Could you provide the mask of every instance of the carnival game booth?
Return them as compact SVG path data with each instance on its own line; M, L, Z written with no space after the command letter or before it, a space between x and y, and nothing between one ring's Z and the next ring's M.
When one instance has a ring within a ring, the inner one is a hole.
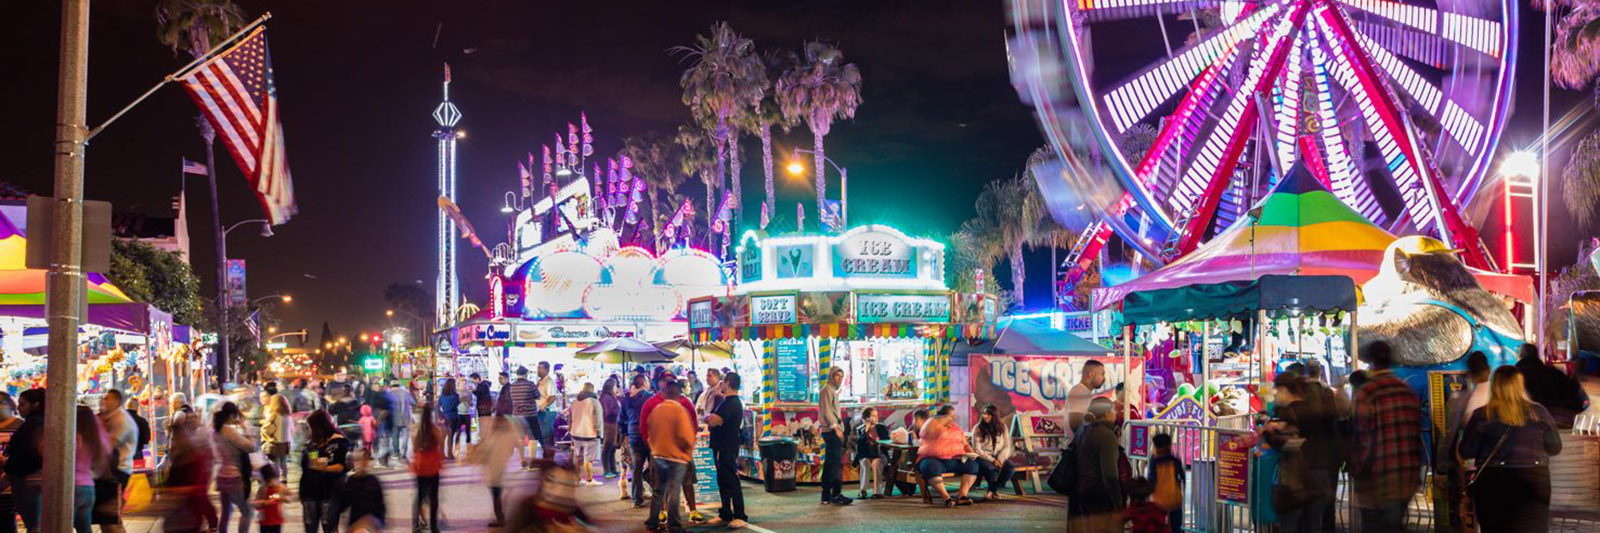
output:
M695 299L689 303L690 340L697 343L730 342L736 355L730 364L746 378L747 427L754 428L752 443L741 457L741 474L760 479L760 453L753 443L763 437L790 437L799 451L793 472L796 482L820 481L821 439L817 427L817 401L823 377L835 366L846 370L839 401L850 417L862 407L873 406L891 429L906 427L913 410L951 400L949 356L957 342L993 336L997 302L985 296L955 294L945 287L942 243L909 237L892 227L868 224L837 235L792 235L769 237L752 232L745 234L738 249L738 281L732 296ZM846 480L857 476L853 466L845 466Z

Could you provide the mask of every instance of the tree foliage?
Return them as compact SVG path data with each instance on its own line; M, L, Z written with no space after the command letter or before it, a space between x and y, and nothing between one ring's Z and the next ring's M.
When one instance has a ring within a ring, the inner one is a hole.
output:
M133 240L114 239L112 244L111 270L104 275L134 301L145 302L172 315L176 324L199 325L205 322L205 306L199 295L199 280L181 254L167 251Z
M212 46L239 29L244 24L243 11L229 0L161 0L156 7L159 40L172 49L174 53L187 53L195 58L209 51Z
M845 62L843 52L831 45L820 41L811 41L804 44L802 60L781 75L776 83L777 103L784 116L792 120L804 120L813 135L813 170L819 215L823 213L826 194L826 161L823 139L831 130L832 123L839 119L852 119L861 102L861 74L854 64Z

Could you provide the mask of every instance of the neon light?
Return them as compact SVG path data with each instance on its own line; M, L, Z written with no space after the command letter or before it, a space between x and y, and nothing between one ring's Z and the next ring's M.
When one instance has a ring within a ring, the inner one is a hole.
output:
M1430 34L1437 34L1437 12L1431 9L1384 0L1341 0L1342 4L1418 29Z
M1225 53L1228 49L1243 40L1254 36L1263 24L1280 10L1276 3L1257 11L1242 21L1193 46L1179 55L1161 63L1130 81L1108 92L1106 98L1117 132L1123 132L1156 108L1169 97L1184 87L1184 83L1195 78L1212 59Z
M1337 122L1332 100L1333 94L1329 84L1327 68L1328 59L1321 46L1311 46L1318 97L1318 107L1317 114L1322 143L1327 152L1328 171L1334 195L1370 220L1381 223L1385 217L1380 204L1376 200L1366 182L1359 173L1346 147Z
M1459 43L1494 57L1500 57L1502 49L1502 26L1499 22L1486 20L1451 12L1443 12L1443 27L1442 36L1446 39Z
M1393 80L1397 81L1405 92L1420 103L1431 114L1437 114L1443 93L1392 54L1362 33L1356 31L1355 35L1364 52L1374 59Z

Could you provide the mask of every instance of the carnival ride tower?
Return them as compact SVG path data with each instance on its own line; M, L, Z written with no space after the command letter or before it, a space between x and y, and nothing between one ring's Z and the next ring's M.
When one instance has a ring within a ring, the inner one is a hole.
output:
M460 306L460 294L457 258L457 229L442 208L436 211L438 247L438 268L435 289L435 326L440 327L453 323L455 310ZM456 127L463 115L449 99L450 70L447 63L444 68L443 99L432 114L438 125L434 135L438 142L438 195L453 203L456 199L457 143L462 133Z

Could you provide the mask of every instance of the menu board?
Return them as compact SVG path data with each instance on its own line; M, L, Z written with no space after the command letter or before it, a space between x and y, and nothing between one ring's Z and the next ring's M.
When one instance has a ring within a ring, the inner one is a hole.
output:
M715 481L715 466L711 449L709 443L709 432L701 431L696 437L692 456L694 472L696 476L695 491L695 500L703 505L709 502L720 502L720 494Z
M804 339L778 339L773 341L775 345L776 381L776 397L778 402L806 402L810 400L810 378L808 368L808 342Z
M1243 504L1248 501L1249 491L1249 454L1251 446L1250 440L1246 434L1223 432L1217 435L1217 472L1216 499L1223 502Z

